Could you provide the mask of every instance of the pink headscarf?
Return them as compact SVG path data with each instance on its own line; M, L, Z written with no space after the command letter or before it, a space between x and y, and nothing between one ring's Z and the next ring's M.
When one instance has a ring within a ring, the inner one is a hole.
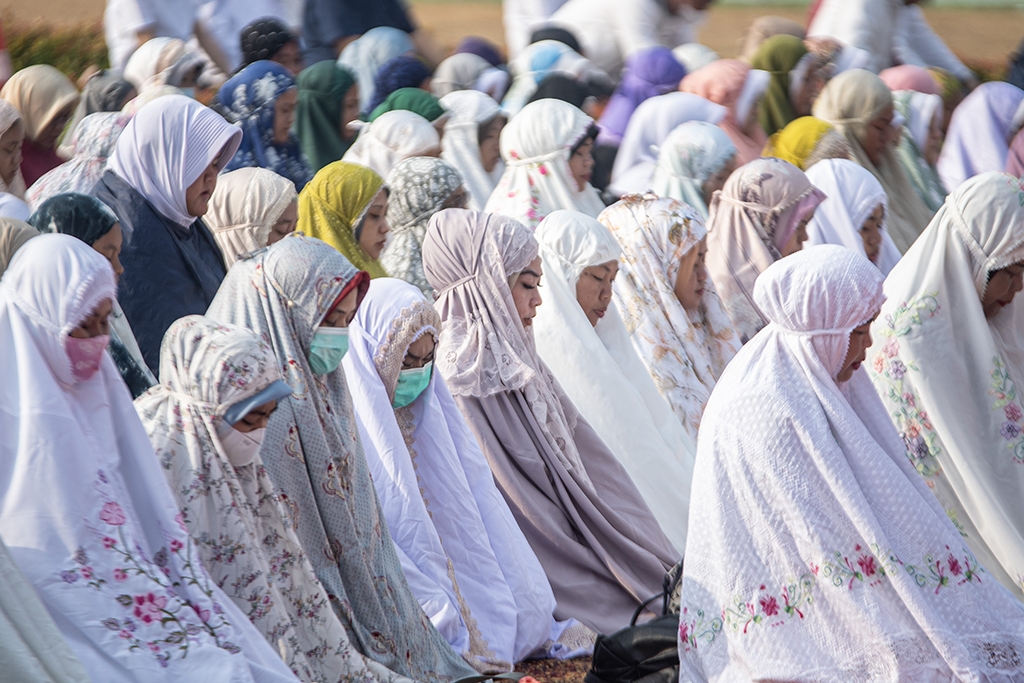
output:
M727 108L728 112L724 120L718 124L728 135L737 148L737 164L742 165L759 158L766 143L767 138L760 124L756 122L753 134L749 137L740 128L742 122L737 120L737 109L749 76L753 70L747 63L733 59L722 59L714 62L686 76L680 84L680 91L697 95ZM767 87L766 80L761 95ZM748 103L751 109L754 103ZM761 98L756 96L755 102Z
M879 76L893 92L901 90L910 90L928 94L942 95L942 88L936 79L924 68L913 65L906 64L886 69L880 72Z
M1014 176L1020 178L1024 178L1024 128L1015 135L1009 149L1005 171Z

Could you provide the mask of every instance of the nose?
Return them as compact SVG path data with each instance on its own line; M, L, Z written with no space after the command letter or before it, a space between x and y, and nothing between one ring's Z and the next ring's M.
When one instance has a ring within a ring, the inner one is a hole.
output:
M532 301L534 308L538 307L543 304L543 300L539 292L535 288L534 293L534 297Z
M865 345L864 348L865 351L870 348L873 344L873 338L869 329L865 335L864 338Z
M699 283L703 284L707 279L707 268L703 265L697 265L697 279Z
M386 218L381 221L380 234L382 235L386 234L390 231L390 227L388 222Z

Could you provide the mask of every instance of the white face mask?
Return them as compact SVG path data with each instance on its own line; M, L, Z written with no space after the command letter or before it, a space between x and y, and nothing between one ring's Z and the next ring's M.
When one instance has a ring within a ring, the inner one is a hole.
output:
M260 428L247 432L242 432L229 425L226 425L219 430L221 432L219 436L222 448L233 467L241 467L252 463L258 454L265 435L265 428Z

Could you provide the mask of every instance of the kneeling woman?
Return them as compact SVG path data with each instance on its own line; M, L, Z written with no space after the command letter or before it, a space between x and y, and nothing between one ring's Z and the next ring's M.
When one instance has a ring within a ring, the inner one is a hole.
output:
M483 450L499 487L548 576L558 603L555 615L558 619L576 618L595 631L609 633L625 626L640 603L660 590L665 570L679 558L628 474L573 405L535 351L531 324L541 300L537 292L542 270L537 241L525 225L501 216L450 209L433 216L423 247L425 275L440 296L435 305L445 326L436 353L436 364Z
M655 385L634 348L616 305L612 301L612 286L619 271L621 248L606 226L591 217L572 211L555 211L543 220L536 230L549 297L545 305L540 306L533 324L538 354L564 388L570 399L627 471L680 555L685 547L686 519L695 445Z
M895 681L1020 680L1024 673L1024 606L986 573L914 467L861 365L871 341L870 325L885 302L880 271L863 257L841 246L821 245L773 264L759 277L753 296L770 324L740 351L719 381L704 414L694 477L679 637L682 674L694 681Z
M949 196L931 224L886 279L888 301L873 331L881 342L868 363L876 387L905 442L910 460L927 482L972 549L992 575L1024 598L1024 498L1024 411L1020 389L1024 387L1024 344L1019 331L1024 302L1014 298L1024 285L1024 183L1008 175L992 172L973 177Z
M573 657L592 642L592 634L578 623L554 623L555 599L542 567L494 483L487 461L440 375L433 372L434 352L441 326L439 316L416 287L395 278L375 279L350 328L351 346L343 365L352 389L356 417L373 480L406 575L421 605L443 636L480 671L509 670L517 662L530 657Z

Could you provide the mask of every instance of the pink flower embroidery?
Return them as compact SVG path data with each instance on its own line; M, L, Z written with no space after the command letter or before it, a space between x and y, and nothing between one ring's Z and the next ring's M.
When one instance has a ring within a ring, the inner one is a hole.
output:
M112 526L120 526L125 523L126 518L120 506L115 502L106 502L103 506L99 515L100 520Z
M175 552L182 549L183 545L181 542L173 538L170 543L170 548L172 552Z
M899 353L900 347L898 341L894 338L890 338L884 345L882 349L886 356L890 358L895 357Z
M858 560L858 564L865 576L873 576L876 572L876 568L875 557L867 555L862 555Z
M951 553L948 559L948 564L950 572L955 576L959 576L962 572L961 566L957 558Z
M876 373L881 373L883 369L884 365L884 360L882 355L876 355L873 359L873 368Z
M768 596L760 599L760 604L763 611L767 616L775 616L778 612L778 605L776 599L772 596Z
M117 543L116 539L109 537L104 537L102 540L105 549L109 549L113 547Z
M1014 421L1020 421L1024 414L1016 403L1010 401L1004 408L1004 410L1007 420Z
M160 652L160 647L156 642L151 641L147 645L150 650L154 652Z
M186 526L183 518L183 514L179 512L175 517L175 520L184 533L188 533L188 530Z
M118 568L113 570L113 576L116 581L121 582L128 580L128 574L122 569Z
M539 173L542 175L547 175L548 172L546 166L540 164L539 169Z
M192 605L193 610L194 610L201 621L206 622L210 619L210 610L204 609L197 605Z
M135 596L134 600L135 604L133 612L134 616L146 623L152 623L160 620L161 610L166 607L167 602L167 598L163 596L157 596L152 593Z

